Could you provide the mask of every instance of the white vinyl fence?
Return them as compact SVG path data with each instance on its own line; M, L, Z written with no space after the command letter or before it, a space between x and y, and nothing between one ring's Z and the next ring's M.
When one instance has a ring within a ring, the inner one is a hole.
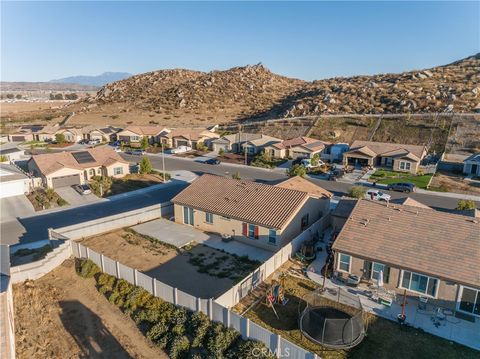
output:
M303 242L310 239L317 234L321 234L324 229L330 225L330 214L328 214L319 220L311 225L311 226L277 252L270 258L251 273L244 278L244 279L222 295L216 299L218 303L226 307L230 308L234 306L253 289L273 273L294 255L300 248Z
M318 359L317 355L312 353L297 346L277 334L272 333L268 330L233 312L221 304L211 299L204 299L195 297L180 290L172 287L153 278L143 273L122 264L90 249L75 241L70 241L72 252L75 257L80 258L90 259L100 267L102 271L118 278L123 278L132 284L143 288L161 299L178 306L184 307L192 311L197 312L201 311L208 316L211 320L222 323L224 326L232 328L238 331L244 339L252 339L257 340L263 343L274 353L279 357L286 357L296 359Z

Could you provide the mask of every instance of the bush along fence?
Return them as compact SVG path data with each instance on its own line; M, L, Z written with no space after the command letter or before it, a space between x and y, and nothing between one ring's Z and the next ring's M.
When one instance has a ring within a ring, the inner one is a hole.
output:
M133 293L133 286L143 288L144 293L137 293L138 296L149 294L173 305L190 311L196 314L190 314L176 310L174 315L159 321L146 332L148 336L167 351L172 358L183 357L194 345L195 340L190 343L177 323L190 315L190 321L199 320L199 313L203 313L210 321L222 324L225 328L213 325L209 335L199 346L206 345L209 355L205 357L198 353L194 357L254 358L261 357L285 357L297 359L318 359L316 355L298 346L241 316L233 312L215 300L198 298L163 283L143 273L122 264L90 249L74 241L70 241L73 255L77 258L90 261L97 266L98 270L114 278L102 277L102 283L108 282L110 286L123 286L124 288L114 288L119 294L108 300L120 305L131 314L138 313L126 301L131 297L122 292ZM239 335L245 340L253 340L264 344L266 349L253 342L237 343L238 350L229 353L228 349ZM93 276L90 264L79 273L85 276ZM157 311L148 315L162 315L162 308L151 309ZM102 291L111 291L108 286ZM234 329L229 332L224 328Z
M330 214L328 214L312 224L312 225L277 252L264 263L225 293L216 299L216 302L225 307L230 308L239 303L241 299L245 297L248 293L272 274L293 256L300 248L303 242L310 239L314 236L322 233L324 229L330 225Z

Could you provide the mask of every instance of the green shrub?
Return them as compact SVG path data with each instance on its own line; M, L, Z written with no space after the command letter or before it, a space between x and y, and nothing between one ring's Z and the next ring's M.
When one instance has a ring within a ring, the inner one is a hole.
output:
M123 304L123 298L118 292L114 291L112 291L108 297L109 302L119 307L121 307Z
M161 321L153 325L147 333L147 337L151 340L156 343L163 337L165 336L169 329L169 325L166 323L162 321Z
M240 334L234 330L229 328L225 328L222 324L218 323L213 323L207 333L205 340L205 346L209 352L210 355L217 358L222 358L224 353L237 338L239 338Z
M152 173L153 169L152 164L149 158L145 156L141 159L139 166L139 173L142 174L148 174Z
M173 338L168 347L168 354L170 358L175 359L187 358L189 353L190 345L189 339L185 336L182 336L178 335Z
M109 275L105 273L101 273L97 279L97 283L98 289L100 293L105 294L111 291L112 291L113 287L115 283L116 279L114 276Z
M183 308L180 308L175 310L172 317L171 318L171 332L175 335L183 335L186 331L186 327L189 316L187 310Z
M475 203L473 200L459 200L456 209L459 210L471 210L476 208L476 204Z
M124 308L127 313L133 313L139 308L143 307L152 296L149 292L144 289L140 287L135 287L127 296L124 302Z
M62 198L60 197L59 197L56 202L58 206L63 206L68 205L68 202Z
M192 314L189 323L189 328L188 330L190 335L193 339L191 344L193 348L201 347L204 339L207 333L211 323L209 319L206 315L201 312L197 312Z
M350 189L349 194L349 196L353 198L361 199L365 197L366 190L364 187L360 186L354 186Z
M82 277L86 278L90 278L96 275L96 274L100 272L100 269L93 261L89 260L82 260L78 266L77 269L77 273Z
M225 150L222 148L220 148L218 152L219 156L223 156L225 154Z
M306 175L307 171L304 165L296 164L286 170L288 176L290 177L299 176L303 178Z

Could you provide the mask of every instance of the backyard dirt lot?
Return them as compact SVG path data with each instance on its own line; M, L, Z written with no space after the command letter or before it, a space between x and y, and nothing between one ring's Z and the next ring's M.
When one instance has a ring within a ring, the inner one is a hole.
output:
M430 187L442 189L451 192L466 194L479 195L480 193L480 186L479 181L469 181L465 180L463 176L439 171L434 176L430 185Z
M39 280L26 282L14 286L16 356L18 359L27 358L34 358L38 359L47 358L168 358L162 351L143 336L131 319L126 316L116 307L108 302L95 288L94 279L85 279L80 277L75 273L73 260L67 260L60 266Z
M122 229L97 236L84 239L80 242L91 249L132 268L136 269L162 282L192 295L203 298L216 298L225 292L259 265L259 263L250 261L246 258L236 257L218 250L203 245L193 244L180 250L128 229Z

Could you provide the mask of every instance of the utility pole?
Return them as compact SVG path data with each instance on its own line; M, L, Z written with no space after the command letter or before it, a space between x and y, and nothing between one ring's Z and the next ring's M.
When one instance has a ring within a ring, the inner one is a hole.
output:
M166 179L165 167L164 154L164 145L162 141L161 143L162 155L162 159L163 175L163 180L165 183Z

